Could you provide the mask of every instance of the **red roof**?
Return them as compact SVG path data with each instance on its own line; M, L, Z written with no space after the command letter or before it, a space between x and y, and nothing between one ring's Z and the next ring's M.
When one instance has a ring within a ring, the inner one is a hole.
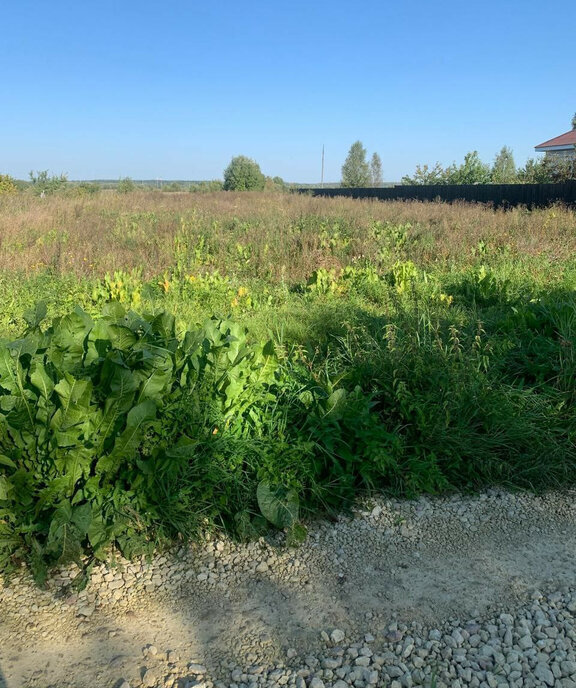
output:
M549 147L556 146L565 146L576 145L576 128L570 131L559 136L544 142L535 147L536 149Z

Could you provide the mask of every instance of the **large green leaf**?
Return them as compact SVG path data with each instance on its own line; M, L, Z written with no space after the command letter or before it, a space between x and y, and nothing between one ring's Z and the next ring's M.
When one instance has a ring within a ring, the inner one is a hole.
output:
M175 319L173 315L169 313L164 312L157 315L152 322L152 331L166 341L174 338L175 334Z
M130 351L138 340L138 335L129 328L125 326L116 324L111 324L109 328L111 342L113 347L121 351Z
M16 363L9 348L4 344L0 344L0 387L9 392L16 393L19 391L18 381L16 371Z
M60 319L56 319L53 325L53 333L48 352L48 357L60 372L64 373L82 365L85 349L85 344L93 325L91 318L78 307L74 312Z
M35 337L30 336L7 343L7 348L16 356L19 358L27 354L31 355L35 354L38 348L38 343Z
M169 351L163 348L157 347L149 347L142 353L141 364L141 368L133 372L139 383L139 388L137 401L141 401L145 399L152 399L161 405L163 392L169 387L172 380L173 372L173 365L172 358Z
M75 510L71 505L69 501L63 501L53 513L46 544L46 549L59 564L64 564L70 562L75 562L81 566L82 547L81 541L84 534L78 528L75 521L74 514ZM86 532L89 526L89 522L86 527Z
M347 394L346 390L340 387L331 393L326 402L326 415L335 420L340 419L346 406Z
M120 412L128 411L132 404L134 397L139 385L138 379L134 372L128 368L122 363L108 358L104 363L101 370L100 383L102 391L106 394L107 399L116 401Z
M36 305L34 309L31 309L24 312L23 317L28 326L30 330L34 330L38 329L40 325L46 317L47 313L47 304L43 301L39 301Z
M15 469L16 465L14 461L10 458L4 454L0 454L0 465L4 465Z
M0 500L7 500L9 497L9 493L13 490L13 486L6 476L0 474Z
M126 428L117 439L111 452L106 456L101 457L98 461L97 466L97 471L107 476L114 474L118 468L122 460L134 458L143 436L144 428L147 422L153 420L156 416L156 406L153 401L147 400L132 408L127 415L127 419Z
M52 379L48 374L44 365L40 360L35 360L31 363L30 370L30 381L45 399L48 399L54 389L54 383Z
M76 446L80 441L80 437L86 433L93 420L90 407L92 388L92 382L88 380L78 380L67 372L63 378L55 385L54 390L58 395L60 406L54 414L51 420L51 427L54 432L59 447Z
M298 520L299 514L299 499L297 493L293 490L288 490L281 486L271 486L268 482L261 481L257 488L257 499L259 507L264 517L274 525L279 528L284 528L292 526Z
M92 508L89 502L78 506L74 506L72 510L71 521L75 527L76 527L80 534L85 535L88 533L92 518Z

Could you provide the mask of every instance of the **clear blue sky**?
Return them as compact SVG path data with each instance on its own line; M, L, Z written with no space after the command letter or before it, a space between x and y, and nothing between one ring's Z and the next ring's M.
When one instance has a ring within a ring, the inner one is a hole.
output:
M385 180L398 180L420 163L461 161L467 151L475 149L489 162L503 145L512 146L517 164L523 164L538 143L569 130L576 107L576 3L572 0L487 0L479 1L369 0L358 2L314 0L221 2L102 0L97 2L20 0L3 3L0 26L2 65L0 88L0 171L25 179L31 169L67 173L71 179L116 178L218 179L233 155L244 154L257 160L265 174L299 182L319 182L322 144L326 150L325 180L337 181L349 146L359 138L369 151L381 154Z

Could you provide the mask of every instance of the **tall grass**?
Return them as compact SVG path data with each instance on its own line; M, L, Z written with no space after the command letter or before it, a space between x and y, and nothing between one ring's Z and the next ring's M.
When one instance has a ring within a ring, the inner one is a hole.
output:
M341 268L359 261L385 262L387 257L406 257L423 266L449 261L460 265L487 253L561 261L572 259L576 250L576 212L560 207L530 211L519 208L495 211L482 205L402 202L357 201L345 198L325 199L291 194L249 193L165 194L161 192L136 192L129 194L103 193L73 199L56 195L44 198L19 194L0 198L0 269L29 274L42 269L85 276L99 276L108 271L141 268L146 278L173 268L176 258L198 268L216 269L276 281L300 282L318 267Z

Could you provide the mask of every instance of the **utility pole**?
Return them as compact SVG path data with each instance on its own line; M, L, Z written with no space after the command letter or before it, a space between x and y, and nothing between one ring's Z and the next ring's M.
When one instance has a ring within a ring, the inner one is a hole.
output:
M322 156L321 175L321 188L323 188L324 182L324 145L323 143L322 152Z

